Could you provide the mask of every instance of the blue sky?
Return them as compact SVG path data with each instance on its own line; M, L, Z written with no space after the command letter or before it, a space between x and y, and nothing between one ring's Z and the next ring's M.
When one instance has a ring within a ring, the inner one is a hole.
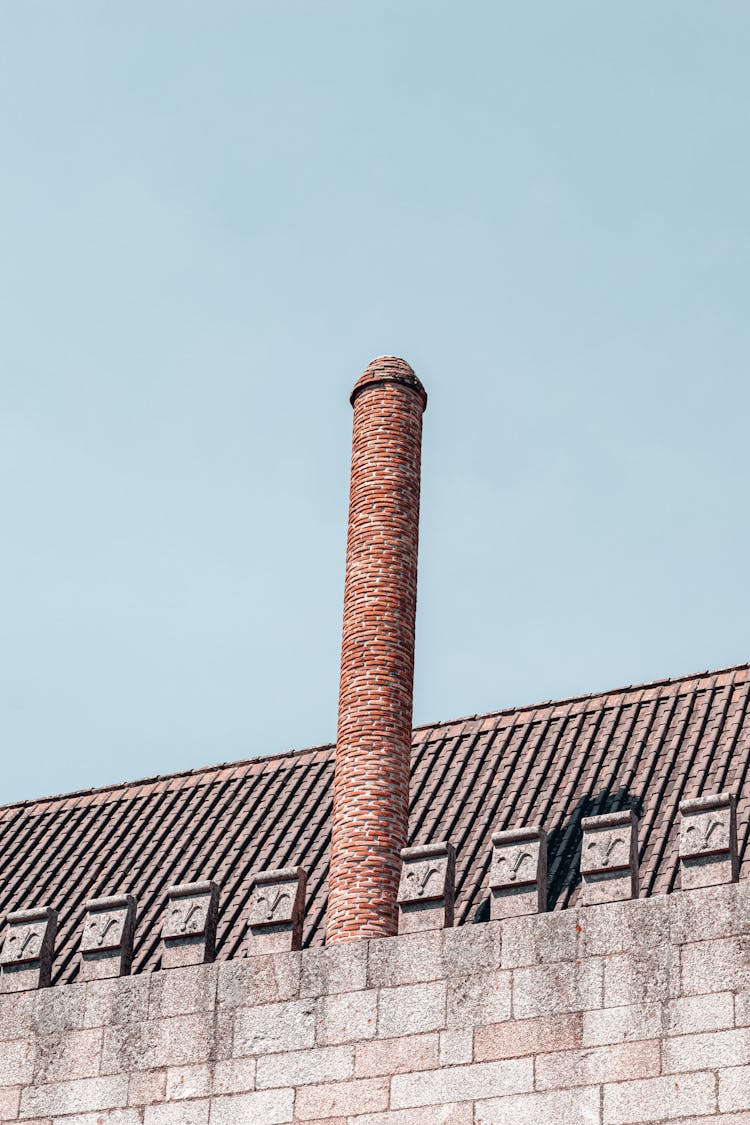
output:
M1 802L332 741L335 729L351 424L348 391L371 357L389 352L407 357L427 385L415 722L424 722L750 660L749 391L750 7L744 2L471 2L329 2L27 0L3 5L0 26L0 502L3 523L0 682Z

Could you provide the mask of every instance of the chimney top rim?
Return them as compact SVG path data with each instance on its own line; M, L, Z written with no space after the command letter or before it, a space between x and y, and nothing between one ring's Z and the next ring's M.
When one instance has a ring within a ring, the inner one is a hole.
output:
M416 391L421 397L424 411L427 404L427 394L423 385L410 365L404 359L394 356L381 356L372 360L355 385L349 400L353 406L356 399L365 387L393 382L407 386Z

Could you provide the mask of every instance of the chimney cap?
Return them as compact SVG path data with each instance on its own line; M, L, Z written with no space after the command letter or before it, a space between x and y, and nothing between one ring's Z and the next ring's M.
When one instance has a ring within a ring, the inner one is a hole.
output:
M421 396L424 410L427 404L427 394L423 385L409 364L403 359L393 356L381 356L371 361L360 378L355 385L350 398L352 406L361 391L366 387L391 382L395 382L410 387Z

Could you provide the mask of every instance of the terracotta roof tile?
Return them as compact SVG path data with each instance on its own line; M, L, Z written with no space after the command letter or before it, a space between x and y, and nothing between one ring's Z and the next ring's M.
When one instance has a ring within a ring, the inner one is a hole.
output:
M678 806L681 799L729 789L737 795L741 875L750 876L750 668L744 666L715 672L419 727L414 733L410 818L410 844L450 838L457 848L457 924L485 917L492 830L541 822L549 834L550 906L557 910L577 902L581 817L611 809L635 808L639 815L642 894L667 893L678 884ZM139 911L134 972L159 967L161 911L169 884L213 877L222 887L217 957L226 960L242 950L252 873L260 868L300 863L308 869L308 903L304 945L322 944L326 902L334 749L328 746L0 808L0 941L9 910L46 903L59 908L60 926L54 980L74 980L85 898L127 890L137 895Z

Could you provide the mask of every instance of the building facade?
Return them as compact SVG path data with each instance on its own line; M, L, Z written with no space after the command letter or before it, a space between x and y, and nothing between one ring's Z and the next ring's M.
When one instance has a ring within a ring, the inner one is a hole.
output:
M0 1121L45 1125L543 1125L750 1125L750 670L747 666L411 729L418 538L420 442L427 393L405 361L384 357L371 364L353 390L354 438L337 745L0 808Z

